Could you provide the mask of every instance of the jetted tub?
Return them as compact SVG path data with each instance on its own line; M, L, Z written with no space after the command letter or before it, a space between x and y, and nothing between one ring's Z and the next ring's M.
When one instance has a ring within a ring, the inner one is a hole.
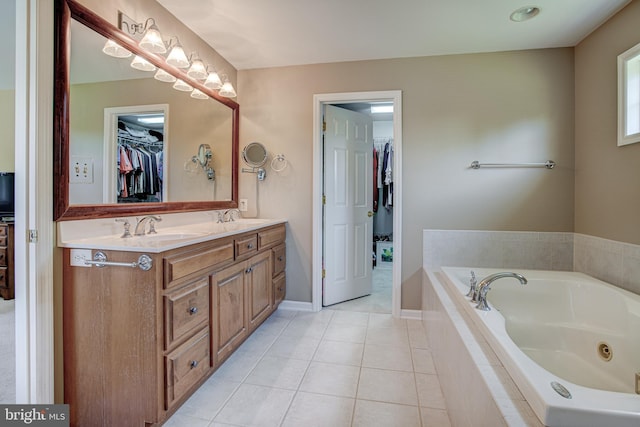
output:
M640 427L640 395L636 394L637 380L636 373L640 373L640 296L579 273L524 270L442 267L451 296L463 302L463 306L499 358L541 422L547 426L591 426ZM486 298L492 311L479 311L467 296L471 269L475 272L478 281L491 274L504 271L511 271L523 274L528 280L528 284L522 286L516 278L502 278L493 282ZM570 392L570 397L560 396L565 391Z

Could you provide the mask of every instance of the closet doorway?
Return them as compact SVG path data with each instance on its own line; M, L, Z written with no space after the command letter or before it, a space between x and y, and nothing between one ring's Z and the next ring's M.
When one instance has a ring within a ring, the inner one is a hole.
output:
M373 220L368 231L369 243L367 247L367 264L372 273L369 277L373 282L373 295L345 304L363 304L367 297L372 302L377 292L381 291L380 286L388 286L383 292L390 293L391 301L389 309L394 317L399 317L401 313L401 171L401 91L396 91L347 93L314 95L314 197L313 220L313 287L312 306L314 311L322 310L323 303L323 280L330 276L325 270L326 262L322 254L345 250L345 248L326 248L327 244L335 245L327 236L324 228L325 208L323 200L326 168L324 170L323 117L325 107L331 105L362 113L374 117L370 112L372 105L378 106L385 105L392 108L393 112L376 118L376 124L370 131L376 130L370 136L372 155L367 162L367 168L374 169L374 163L368 164L375 155L380 162L385 161L390 174L393 170L392 188L383 182L385 169L382 164L372 173L368 174L369 185L373 188L375 194L368 200L378 202L369 207L373 212ZM383 171L381 186L377 185L379 171ZM376 184L372 181L376 176ZM373 226L376 221L375 232Z

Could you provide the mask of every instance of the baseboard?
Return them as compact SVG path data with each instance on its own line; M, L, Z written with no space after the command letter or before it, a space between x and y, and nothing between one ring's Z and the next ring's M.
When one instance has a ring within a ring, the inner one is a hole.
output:
M418 320L422 320L422 311L420 310L416 310L402 309L401 312L400 317L404 319Z
M278 309L286 310L307 311L313 311L313 306L311 302L307 302L293 301L284 300L279 305Z

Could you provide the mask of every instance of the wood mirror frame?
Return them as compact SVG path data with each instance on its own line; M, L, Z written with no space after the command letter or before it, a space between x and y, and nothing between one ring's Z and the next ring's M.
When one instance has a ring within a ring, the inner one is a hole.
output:
M205 87L199 82L190 77L183 71L166 63L163 57L146 51L138 46L134 40L115 26L73 0L56 0L55 5L55 37L54 41L55 73L54 102L54 127L53 142L54 146L53 169L54 220L84 219L122 216L151 213L208 210L238 208L238 172L239 104L229 98L221 97L217 92ZM142 56L149 62L191 85L232 110L232 137L231 200L219 201L197 201L129 204L83 205L69 205L70 147L69 125L70 105L70 19L74 19L103 36L113 40L134 54Z

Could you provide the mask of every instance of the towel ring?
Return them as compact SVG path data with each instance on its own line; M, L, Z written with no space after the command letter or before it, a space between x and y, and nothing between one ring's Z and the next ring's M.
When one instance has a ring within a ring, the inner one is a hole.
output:
M284 155L285 154L278 154L272 159L271 164L271 168L276 172L280 172L284 171L287 167L288 163Z

